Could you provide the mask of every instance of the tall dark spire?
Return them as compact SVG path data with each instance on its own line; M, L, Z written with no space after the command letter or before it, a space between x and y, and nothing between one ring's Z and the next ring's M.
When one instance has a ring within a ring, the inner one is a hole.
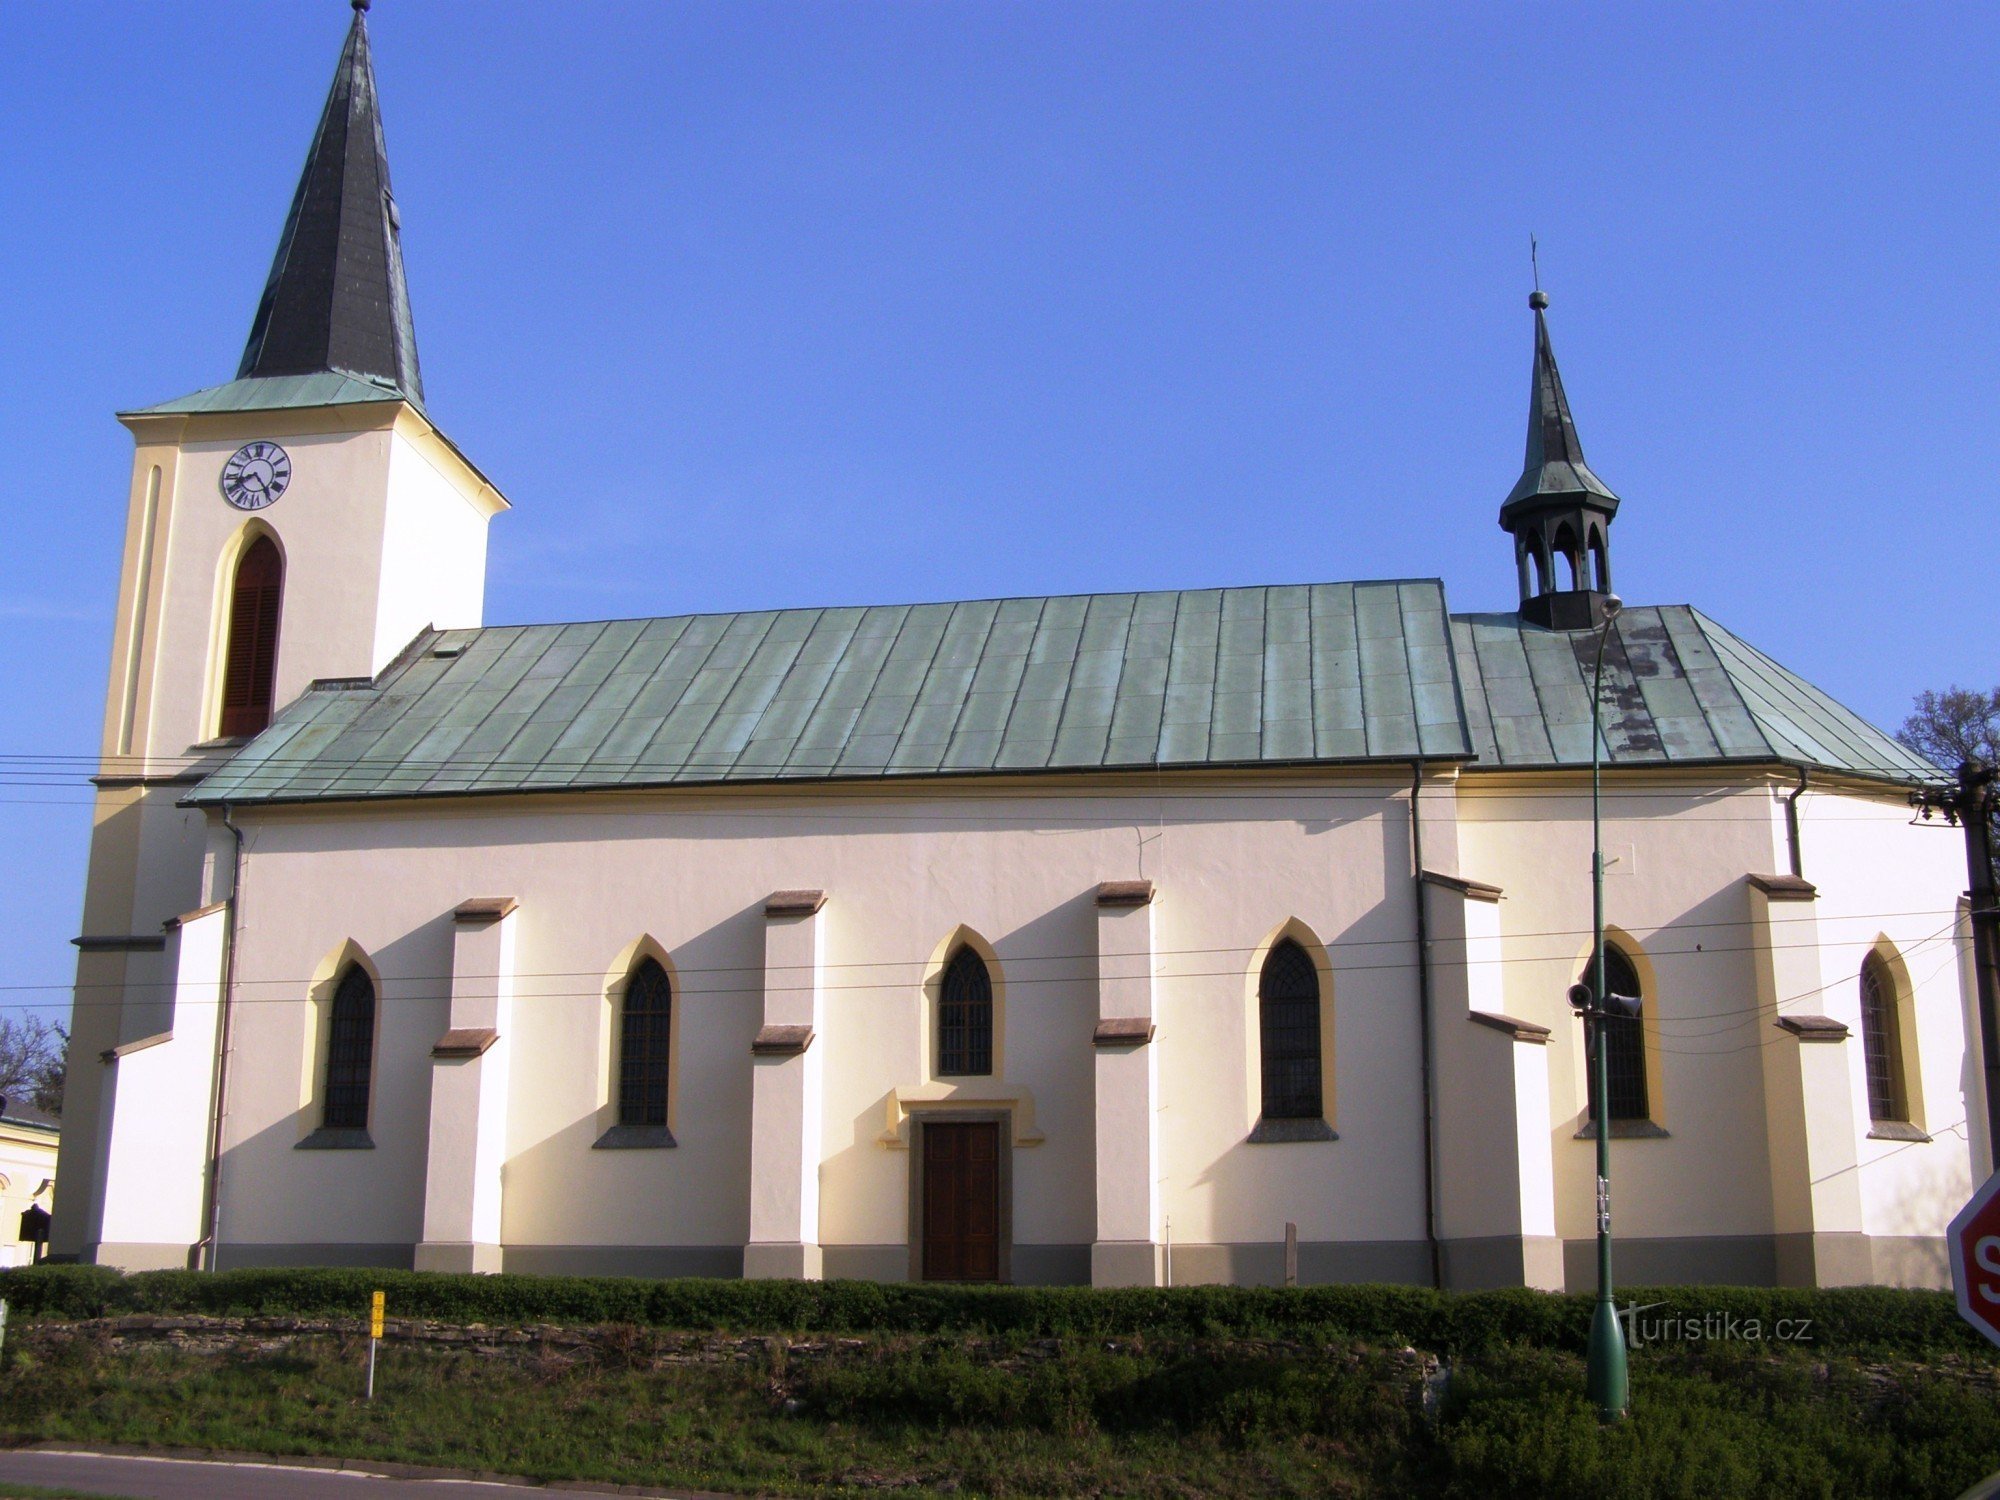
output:
M1557 366L1546 322L1547 295L1537 289L1529 298L1535 318L1535 348L1524 470L1500 508L1500 526L1514 535L1522 615L1534 622L1562 630L1596 625L1611 588L1608 531L1620 499L1588 468Z
M365 20L368 0L353 0L353 20L281 238L237 378L337 371L390 384L416 405L423 405L423 392Z

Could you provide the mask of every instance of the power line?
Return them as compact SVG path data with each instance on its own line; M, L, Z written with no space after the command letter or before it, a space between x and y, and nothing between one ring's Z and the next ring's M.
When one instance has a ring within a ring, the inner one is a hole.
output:
M761 994L763 969L752 964L677 971L675 987L682 997ZM592 975L603 981L585 989L516 989L514 1002L604 999L624 976L601 971L549 971L513 975L515 982L540 978L571 979ZM310 977L284 980L238 980L238 984L282 984L295 993L273 996L234 996L232 1005L298 1004L302 998L295 990L320 982ZM1548 965L1562 963L1563 954L1432 961L1432 967L1485 967L1525 963ZM1639 949L1649 960L1717 956L1765 950L1763 944L1668 950ZM1248 977L1246 968L1234 967L1218 970L1155 971L1150 977L1158 982ZM911 980L886 977L878 980L817 986L821 994L909 989ZM1088 975L1008 976L1003 962L1001 980L1006 988L1048 985L1080 985L1088 982ZM758 975L760 983L693 988L677 982L688 973ZM1415 960L1345 965L1333 968L1331 977L1416 970ZM383 986L449 985L452 975L416 976L383 975ZM76 999L71 1010L121 1008L129 1002L123 998ZM449 998L444 992L379 996L383 1004L393 999L411 1003L437 1002ZM895 967L923 972L931 967L928 959L869 962L866 967ZM1956 921L1907 946L1910 953L1937 941L1956 926ZM1786 1003L1816 995L1847 981L1844 977L1779 1002ZM1081 962L1097 954L1039 955L1032 960ZM1728 1010L1671 1018L1677 1021L1714 1019L1739 1012ZM37 1010L50 1008L41 1004L17 1002L0 1005L0 1010ZM1824 946L1842 947L1873 946L1873 938L1839 941ZM175 997L172 1003L196 1006L220 1004L219 1000L201 1001ZM1181 951L1191 954L1259 951L1254 948ZM165 1004L168 985L162 981L152 1003ZM1742 1014L1762 1013L1756 1002L1740 1009ZM502 976L456 976L482 981Z

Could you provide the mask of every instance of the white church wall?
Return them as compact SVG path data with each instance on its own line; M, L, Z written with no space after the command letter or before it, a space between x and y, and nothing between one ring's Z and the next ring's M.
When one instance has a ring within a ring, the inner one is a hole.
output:
M1763 784L1665 784L1614 775L1605 780L1606 926L1634 960L1646 992L1649 1105L1664 1136L1616 1139L1611 1147L1615 1229L1624 1245L1622 1279L1768 1280L1772 1218L1769 1172L1728 1170L1723 1165L1743 1155L1761 1164L1765 1134L1761 1072L1753 1045L1761 1040L1746 936L1745 874L1783 870L1786 857ZM1479 784L1468 776L1460 803L1464 872L1504 887L1501 921L1510 954L1504 983L1507 1013L1550 1027L1551 1148L1559 1234L1575 1249L1594 1236L1594 1145L1576 1134L1587 1121L1587 1081L1581 1028L1563 997L1589 960L1591 919L1589 786L1581 777ZM1572 1254L1571 1279L1582 1273Z
M1877 1279L1936 1285L1947 1274L1937 1246L1934 1242L1972 1190L1970 1132L1978 1123L1978 1098L1971 1072L1977 1057L1965 1045L1955 907L1966 882L1962 836L1941 824L1912 828L1912 812L1900 795L1866 796L1811 793L1800 804L1806 876L1818 889L1817 909L1825 952L1823 1013L1850 1026L1846 1060L1854 1101L1863 1227L1875 1240ZM1894 1139L1870 1130L1861 1026L1860 973L1863 960L1873 950L1887 958L1905 1013L1905 1077L1912 1086L1911 1121L1931 1138L1927 1141Z
M511 895L521 902L503 1235L512 1267L738 1269L748 1227L751 1042L760 1021L765 897L776 888L826 889L825 1076L820 1231L829 1273L907 1274L910 1151L884 1141L900 1091L946 1103L1018 1095L1022 1125L1012 1163L1016 1274L1043 1280L1087 1277L1094 1224L1095 887L1143 872L1159 889L1163 1213L1173 1218L1184 1280L1243 1273L1244 1246L1272 1247L1291 1219L1305 1242L1373 1245L1398 1270L1423 1231L1406 819L1389 784L1362 782L1301 803L1299 791L1215 785L1215 799L975 792L818 790L809 806L775 794L697 795L253 814L238 992L290 1000L244 1007L242 1087L231 1089L232 1179L258 1201L231 1202L228 1238L269 1248L346 1242L408 1246L419 1234L430 1048L443 1028L451 908L472 895ZM1258 945L1293 915L1328 937L1339 1141L1250 1146ZM373 1151L294 1151L313 1123L300 1101L300 1062L315 1050L304 1019L307 966L351 939L382 974ZM672 1149L592 1150L609 1096L617 966L643 933L670 956L680 1017ZM1004 997L1005 1037L996 1079L932 1082L923 1048L922 985L939 946L963 924L990 941Z
M414 435L400 427L392 434L382 543L381 576L370 671L379 671L427 625L442 629L474 627L482 622L487 532L492 504L477 491L468 492L462 465L441 466L433 455L437 444L412 416L403 424L418 429Z

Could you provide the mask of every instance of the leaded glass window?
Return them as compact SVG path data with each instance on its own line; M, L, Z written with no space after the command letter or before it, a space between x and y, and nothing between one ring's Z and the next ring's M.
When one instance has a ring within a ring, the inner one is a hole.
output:
M368 1122L376 999L372 978L360 964L351 964L340 980L333 998L322 1125L330 1129L366 1129Z
M1614 1014L1592 1022L1593 1029L1601 1026L1606 1053L1611 1121L1649 1121L1650 1105L1646 1070L1643 1007L1645 1000L1637 971L1630 958L1615 946L1605 946L1607 992L1641 1001L1641 1009L1630 1015ZM1586 969L1585 982L1594 984L1595 964Z
M993 997L991 979L983 959L969 946L960 946L948 964L940 986L938 1009L938 1076L986 1076L993 1072Z
M1908 1114L1894 986L1886 966L1878 955L1870 954L1864 962L1860 975L1862 1032L1869 1111L1872 1121L1907 1122Z
M667 1127L671 1054L671 985L665 969L648 956L635 967L626 984L622 1008L619 1078L619 1124L623 1126Z
M1323 1116L1320 988L1317 970L1301 945L1288 938L1273 947L1260 975L1259 1002L1263 1117L1267 1119L1317 1118Z

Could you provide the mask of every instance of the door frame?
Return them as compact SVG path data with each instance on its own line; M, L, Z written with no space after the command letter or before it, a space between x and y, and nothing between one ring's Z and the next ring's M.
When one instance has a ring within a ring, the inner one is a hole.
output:
M996 1127L998 1142L997 1276L992 1284L1011 1284L1013 1123L1011 1108L923 1108L911 1111L912 1140L909 1154L908 1281L923 1282L923 1217L926 1144L923 1131L928 1124L991 1124Z

